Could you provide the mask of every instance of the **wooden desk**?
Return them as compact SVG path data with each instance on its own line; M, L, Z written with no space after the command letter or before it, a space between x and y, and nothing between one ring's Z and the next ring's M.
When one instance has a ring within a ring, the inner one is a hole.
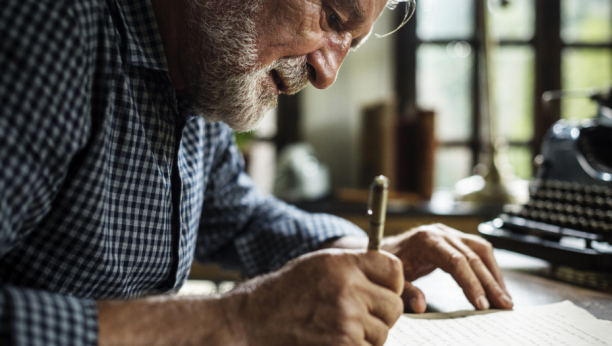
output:
M588 311L597 318L612 321L612 291L600 291L589 289L547 278L539 274L549 269L549 264L534 258L503 250L496 250L496 257L503 271L505 282L514 302L516 308L548 304L568 300ZM450 275L437 270L428 276L421 278L414 282L415 286L419 287L424 293L428 302L428 312L447 312L474 309Z

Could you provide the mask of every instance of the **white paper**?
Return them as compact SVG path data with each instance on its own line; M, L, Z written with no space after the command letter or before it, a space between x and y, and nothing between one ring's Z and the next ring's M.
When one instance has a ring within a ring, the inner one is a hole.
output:
M612 346L612 322L597 319L585 310L568 301L537 307L524 308L512 311L504 311L487 313L464 312L445 314L402 315L390 331L385 346L426 345L436 346L449 345L459 346L468 345L482 345L559 346L563 345L574 346L592 346L607 345Z

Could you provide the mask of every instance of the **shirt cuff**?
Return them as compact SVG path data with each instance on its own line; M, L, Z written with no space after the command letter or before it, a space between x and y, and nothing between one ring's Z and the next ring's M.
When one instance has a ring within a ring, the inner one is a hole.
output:
M70 345L97 346L98 318L97 308L94 300L80 298L31 289L27 289L11 286L2 286L0 290L5 299L0 299L0 309L3 313L4 320L9 323L9 328L4 328L8 333L13 345L40 345L51 346Z

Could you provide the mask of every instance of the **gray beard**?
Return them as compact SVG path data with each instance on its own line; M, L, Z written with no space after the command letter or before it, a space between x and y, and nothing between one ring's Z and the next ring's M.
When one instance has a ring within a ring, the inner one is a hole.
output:
M249 131L255 129L261 122L267 110L274 108L277 103L276 91L269 83L269 72L274 69L283 76L286 88L285 93L294 94L306 85L308 76L305 57L282 58L267 67L257 68L257 28L255 22L264 0L250 0L247 4L242 0L208 1L199 4L197 0L191 0L189 12L186 62L189 76L185 76L188 82L187 93L194 107L209 121L223 121L236 131Z

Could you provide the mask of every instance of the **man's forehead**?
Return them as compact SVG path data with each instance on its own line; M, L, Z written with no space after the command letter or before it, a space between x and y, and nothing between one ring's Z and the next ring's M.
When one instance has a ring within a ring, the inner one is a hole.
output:
M365 21L365 14L361 4L360 5L360 0L332 0L335 6L342 7L348 9L353 20L357 22L361 22Z
M368 20L368 16L373 14L375 20L386 4L388 0L330 0L335 6L340 7L348 10L352 20L358 23L362 23ZM366 12L370 11L370 13Z
M341 8L348 12L350 16L350 21L360 26L365 24L370 21L372 23L367 23L369 27L367 32L351 42L351 50L358 48L367 38L370 35L372 27L371 26L378 17L386 5L388 0L330 0L333 6L337 8Z

